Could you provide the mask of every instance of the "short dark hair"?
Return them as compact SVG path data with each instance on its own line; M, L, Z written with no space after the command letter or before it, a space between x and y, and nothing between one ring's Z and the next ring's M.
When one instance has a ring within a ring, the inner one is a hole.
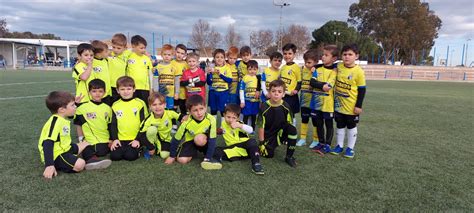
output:
M343 53L347 51L352 50L355 54L359 54L359 49L357 45L358 44L352 43L354 44L348 44L344 46L343 47L341 51L341 53Z
M279 52L275 51L276 52L271 53L269 57L270 57L270 60L273 60L275 58L279 59L283 59L283 55Z
M225 106L224 113L225 113L229 112L234 113L238 116L240 115L241 111L241 109L239 105L235 104L228 104Z
M89 50L92 52L93 52L93 48L94 49L92 45L87 43L82 43L78 45L77 48L77 52L80 56L84 51Z
M189 112L193 106L201 105L205 106L205 101L202 96L198 95L192 95L186 99L186 108Z
M102 52L108 49L108 45L107 44L103 42L98 40L95 40L91 42L92 47L93 45L93 50L94 54L97 54Z
M247 63L247 68L253 67L258 69L258 62L255 60L249 60Z
M327 45L323 47L323 50L330 51L332 56L337 58L338 56L339 58L339 50L337 46L335 45Z
M187 52L187 47L183 44L180 44L176 45L176 46L175 50L180 49L185 50L183 51Z
M135 46L140 45L138 44L142 44L146 47L147 46L147 42L142 36L138 35L134 35L131 39L131 44Z
M131 87L135 88L135 83L133 79L134 78L132 78L128 76L123 76L117 79L117 88L130 86Z
M270 82L269 86L269 90L270 90L275 87L282 87L285 91L286 89L286 85L284 81L280 79L276 79L278 80L273 80L275 81Z
M215 51L214 49L213 56L214 57L218 54L220 53L221 54L225 57L225 51L222 49L216 49Z
M317 63L319 59L319 55L317 50L313 49L308 50L303 56L303 59L306 61L310 59L316 62Z
M296 53L297 49L297 46L295 44L291 43L289 43L285 44L282 48L282 51L286 51L291 50L294 52L292 53Z
M54 114L58 112L59 108L63 107L66 108L69 103L75 101L75 97L70 93L65 91L51 91L45 99L45 101L46 105L50 112Z
M93 89L104 89L104 91L106 90L106 86L104 81L100 79L94 79L90 81L88 85L89 91L91 91Z
M246 53L251 55L251 48L248 46L243 46L242 48L241 46L240 53L241 57L243 54L247 54Z

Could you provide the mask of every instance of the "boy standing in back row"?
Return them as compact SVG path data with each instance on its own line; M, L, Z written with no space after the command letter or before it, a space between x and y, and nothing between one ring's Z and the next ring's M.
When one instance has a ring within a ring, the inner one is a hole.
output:
M337 129L336 134L337 146L332 150L331 154L337 155L342 153L344 145L344 139L347 127L347 147L343 156L349 158L354 158L354 148L357 137L357 124L359 121L359 116L362 112L362 105L366 91L366 84L364 70L354 62L359 58L359 53L357 45L351 44L352 45L347 45L342 48L342 57L343 63L338 64L338 72L336 80L335 95L335 117Z
M146 107L148 104L148 99L150 92L150 76L152 76L152 71L153 67L152 63L150 59L146 54L146 49L147 43L145 39L139 35L136 35L131 38L132 49L132 53L127 60L127 64L126 75L132 78L134 82L135 86L135 91L134 96L140 99L146 103Z
M293 61L296 55L297 47L293 43L289 43L284 45L282 49L283 53L283 57L286 63L281 69L280 73L281 79L285 82L286 88L285 95L283 100L289 104L291 111L295 114L300 112L300 105L298 95L298 93L301 88L301 68ZM296 121L293 117L293 125L296 125Z
M117 92L116 85L117 79L121 77L126 75L126 71L127 63L128 58L132 52L127 49L127 39L125 35L121 33L118 33L113 36L111 40L112 46L112 51L108 59L109 64L110 80L112 96L112 103L116 101L121 98Z

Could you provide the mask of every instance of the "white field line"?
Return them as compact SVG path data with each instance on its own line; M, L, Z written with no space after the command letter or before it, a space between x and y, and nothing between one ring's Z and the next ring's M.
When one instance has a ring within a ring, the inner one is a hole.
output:
M12 97L0 98L0 101L9 100L25 99L35 98L39 98L41 97L43 98L47 96L47 94L43 95L39 95L31 96L26 96Z
M44 84L55 83L59 83L72 82L69 80L65 81L50 81L34 82L26 82L14 83L10 83L0 84L0 86L6 86L21 85L38 84Z

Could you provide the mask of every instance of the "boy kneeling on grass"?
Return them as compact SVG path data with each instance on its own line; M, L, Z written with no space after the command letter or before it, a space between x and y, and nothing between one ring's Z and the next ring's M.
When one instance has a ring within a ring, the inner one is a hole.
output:
M204 160L202 161L201 166L203 169L210 170L221 169L222 165L221 163L212 159L216 146L216 120L212 115L206 112L206 105L204 100L201 96L193 95L186 100L186 107L191 116L179 126L178 130L171 142L170 147L170 156L164 162L169 165L173 163L177 160L179 163L184 164L189 163L197 154L197 150L205 154ZM183 138L184 136L184 142L181 142Z
M90 169L105 168L112 164L110 160L95 161L93 164L89 165L83 159L76 157L90 144L84 141L76 144L71 144L71 134L70 121L66 118L74 116L76 109L74 96L68 92L62 91L52 91L46 98L46 106L51 111L52 115L45 124L42 129L38 144L41 160L45 164L45 168L43 175L45 178L50 179L57 175L57 170L69 173L74 173L82 171L84 169ZM81 95L77 101L79 101L82 97Z

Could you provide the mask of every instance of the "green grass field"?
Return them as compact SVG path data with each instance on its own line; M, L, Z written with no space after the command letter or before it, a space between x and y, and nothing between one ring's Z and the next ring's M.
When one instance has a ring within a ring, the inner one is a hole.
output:
M166 166L161 159L155 158L148 161L140 159L135 162L114 162L110 168L100 171L86 171L80 174L61 174L49 182L42 178L43 166L40 162L37 146L37 142L42 126L50 115L44 104L44 95L53 90L73 90L74 86L69 72L20 71L13 72L0 70L0 159L1 183L0 206L2 210L25 211L125 211L129 210L148 211L266 211L290 212L299 211L455 211L473 212L474 208L474 164L473 129L474 83L395 81L368 81L368 91L361 120L355 158L350 160L334 156L321 157L310 152L308 148L298 147L295 156L299 164L295 170L283 162L285 147L279 147L276 157L272 159L262 159L266 174L259 177L250 172L250 161L225 162L222 171L204 171L199 166L199 160L193 160L191 164Z

